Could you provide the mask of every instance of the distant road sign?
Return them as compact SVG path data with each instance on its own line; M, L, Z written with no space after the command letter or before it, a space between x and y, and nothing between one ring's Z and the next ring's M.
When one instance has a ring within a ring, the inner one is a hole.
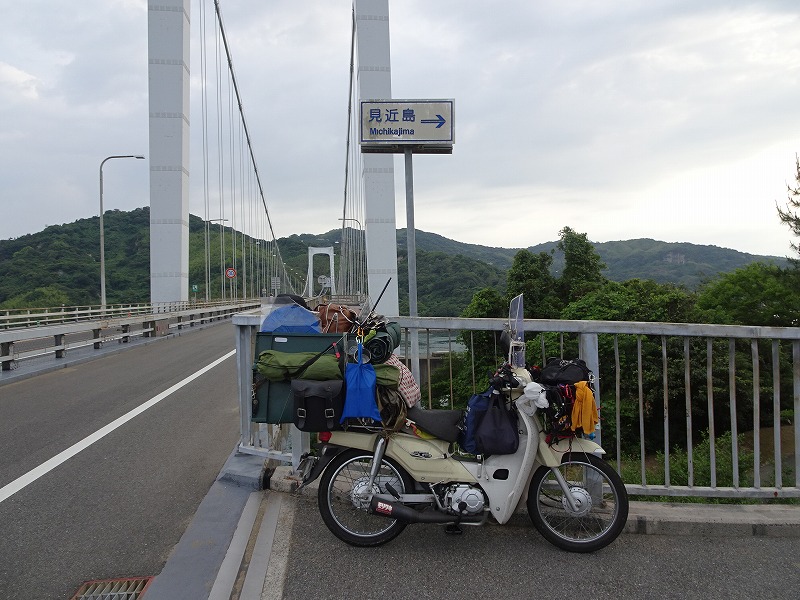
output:
M414 151L420 153L451 153L454 140L454 100L367 100L361 102L360 125L360 141L362 152L404 152L407 145L415 146Z
M227 268L225 272L225 276L230 279L232 279L236 277L237 273L236 269L234 268Z
M194 284L190 287L192 287L192 292L196 292L195 293L199 291L199 286L196 284Z

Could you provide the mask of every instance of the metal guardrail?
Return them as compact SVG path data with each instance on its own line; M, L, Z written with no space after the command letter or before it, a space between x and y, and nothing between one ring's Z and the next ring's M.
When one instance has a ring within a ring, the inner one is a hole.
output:
M748 498L800 498L800 353L800 328L790 328L633 322L524 320L526 339L541 347L541 357L527 357L532 362L544 362L554 342L562 355L573 347L595 373L597 397L601 410L605 403L614 403L614 415L603 414L604 421L615 424L616 437L615 447L605 448L620 471L624 462L638 461L636 481L627 475L626 486L631 495ZM254 335L262 316L255 311L233 316L237 339L241 430L240 451L298 464L301 453L308 451L309 436L288 425L257 424L250 421ZM506 322L501 319L419 318L393 317L404 330L403 350L411 331L416 330L421 341L434 336L447 340L457 339L465 332L501 332ZM702 460L710 464L711 485L696 485L695 461L699 462L700 444L693 440L693 410L701 404L709 412L709 455ZM722 432L715 430L715 413L721 413L720 406L730 413L730 461L733 465L732 486L719 486L716 475L724 461L715 449ZM638 445L623 445L621 408L624 404L638 409ZM648 470L655 457L644 450L648 435L663 437L662 480L654 481ZM453 354L425 352L422 358L423 397L431 404L432 362L446 360ZM753 464L740 466L740 456L744 455L738 428L743 413L750 412ZM661 431L647 430L644 417L655 388L663 400L663 417ZM688 456L687 479L681 482L670 470L670 455L680 451ZM676 450L670 425L678 417L685 422L685 446ZM791 398L791 425L782 424L779 409L786 394ZM624 392L622 369L629 365L636 365L625 377L634 378L635 393ZM744 375L753 385L746 395L736 388L737 379ZM760 413L766 406L774 414L770 423L761 423ZM760 431L765 427L774 430L770 440L761 437ZM684 398L678 407L668 403L676 394ZM612 360L600 365L600 347ZM793 444L793 452L784 460L786 444ZM781 431L789 431L788 442L782 439ZM781 368L792 371L789 377L782 376ZM768 366L769 375L761 374L762 365ZM654 370L659 374L658 382L651 381Z
M228 317L238 312L260 306L260 299L237 302L187 303L106 306L105 311L100 307L73 307L62 312L45 309L32 309L23 313L7 314L0 321L6 327L0 330L0 370L9 371L16 367L19 361L54 354L56 359L65 358L69 349L91 346L98 350L105 342L114 341L127 342L134 336L153 337L166 334L171 329L180 329ZM23 324L37 322L36 326Z
M164 303L108 304L104 307L99 305L47 307L43 308L8 309L0 310L0 331L9 329L38 327L55 324L130 317L139 315L160 314L170 314L203 308L208 309L219 307L244 304L248 306L253 305L253 300L233 301L194 302L189 301Z

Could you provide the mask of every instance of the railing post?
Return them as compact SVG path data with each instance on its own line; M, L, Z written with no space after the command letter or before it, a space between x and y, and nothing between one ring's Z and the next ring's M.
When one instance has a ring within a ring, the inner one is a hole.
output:
M240 422L240 445L253 445L251 428L252 410L252 372L251 351L253 326L247 325L238 325L236 340L236 359L237 363Z
M13 342L9 341L0 343L0 357L10 357L13 349ZM5 360L2 363L1 371L10 371L12 368L12 360Z
M65 335L63 334L58 334L54 336L54 345L56 346L55 355L56 358L63 358L65 354L65 348L63 347Z
M582 332L579 336L579 357L585 361L588 368L594 373L595 379L594 385L595 389L595 399L599 412L600 408L600 373L599 362L598 339L597 333L590 333ZM595 432L596 435L595 442L601 445L601 431L599 425Z

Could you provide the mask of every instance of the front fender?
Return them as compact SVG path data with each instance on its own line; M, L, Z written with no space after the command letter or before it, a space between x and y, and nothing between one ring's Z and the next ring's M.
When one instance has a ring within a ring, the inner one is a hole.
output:
M593 441L583 438L570 438L562 439L557 442L550 445L546 442L546 435L541 433L539 439L539 452L544 466L553 467L560 465L563 457L566 453L573 452L591 454L601 457L606 453L601 446Z

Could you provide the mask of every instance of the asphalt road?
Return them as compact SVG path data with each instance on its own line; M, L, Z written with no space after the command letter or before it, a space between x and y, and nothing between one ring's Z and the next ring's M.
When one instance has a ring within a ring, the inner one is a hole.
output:
M699 598L707 600L797 599L800 586L800 556L797 537L714 537L623 534L609 546L591 555L560 551L541 537L532 525L521 524L467 528L462 536L448 536L440 525L410 525L396 539L378 548L356 548L339 541L325 527L317 509L315 498L286 496L292 513L290 542L282 562L287 566L281 596L284 600L362 598L387 600L469 598L536 599L571 598L652 600Z
M235 355L230 357L0 503L0 598L19 600L69 599L84 580L158 575L238 439L238 412ZM234 327L227 322L201 330L188 332L79 365L0 386L0 489L234 349Z

